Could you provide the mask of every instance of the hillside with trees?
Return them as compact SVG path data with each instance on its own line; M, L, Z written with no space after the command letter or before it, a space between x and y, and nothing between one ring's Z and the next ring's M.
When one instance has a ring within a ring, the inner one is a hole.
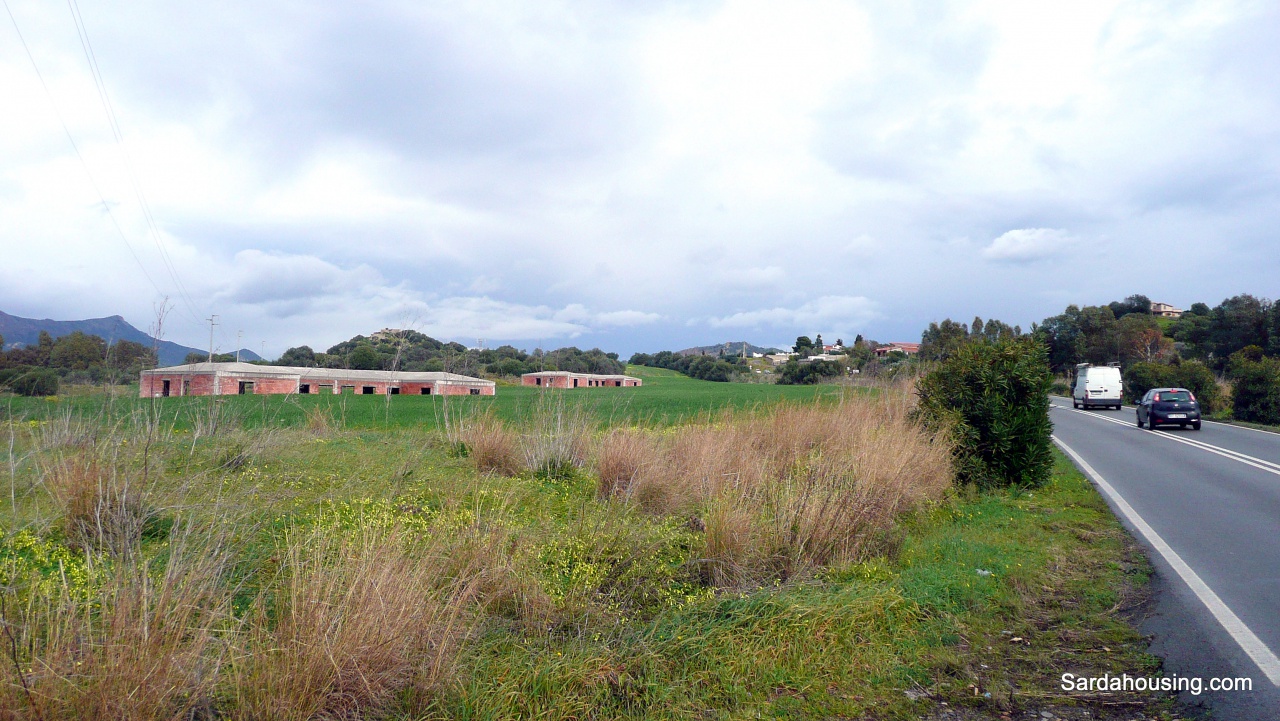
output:
M40 331L33 344L17 347L0 353L0 385L20 394L33 395L54 395L62 382L92 384L136 382L141 370L155 367L157 361L155 349L134 341L120 339L110 344L101 337L77 331L55 338L48 332ZM5 342L0 335L0 348Z
M582 373L621 374L626 368L615 353L607 353L597 348L586 350L570 347L547 351L536 349L531 354L507 344L494 349L470 349L456 342L444 342L412 330L382 331L368 336L358 335L318 353L308 346L289 347L275 363L279 365L352 369L445 372L496 377L517 377L525 373L546 370L556 370Z

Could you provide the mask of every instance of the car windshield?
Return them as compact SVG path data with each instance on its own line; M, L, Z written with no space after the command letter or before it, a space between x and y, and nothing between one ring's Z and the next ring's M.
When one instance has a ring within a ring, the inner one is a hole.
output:
M1189 392L1184 390L1176 391L1163 391L1156 394L1155 400L1159 402L1189 402L1191 399Z

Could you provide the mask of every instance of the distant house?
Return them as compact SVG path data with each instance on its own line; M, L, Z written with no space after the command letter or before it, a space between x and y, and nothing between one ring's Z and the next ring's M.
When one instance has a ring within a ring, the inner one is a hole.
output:
M832 354L823 352L825 353L809 356L801 360L801 362L826 361L838 361L846 359L847 357L843 355Z
M559 388L612 387L637 387L642 385L641 379L624 375L575 373L564 371L542 371L522 374L522 385Z
M1159 317L1172 318L1178 318L1182 315L1184 311L1166 303L1152 302L1150 308L1151 314Z
M259 365L237 362L204 362L141 371L140 380L140 397L232 395L301 394L425 395L495 395L496 384L492 381L450 373L339 369Z
M920 348L920 343L902 343L897 342L879 346L874 351L878 357L884 357L895 351L903 353L907 355L913 355L918 353Z
M793 354L785 353L779 353L775 354L768 354L763 357L774 365L780 365L785 363L790 360Z

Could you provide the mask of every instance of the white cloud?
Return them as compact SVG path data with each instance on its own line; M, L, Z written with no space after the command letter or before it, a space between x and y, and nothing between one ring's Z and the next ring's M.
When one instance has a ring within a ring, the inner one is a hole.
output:
M273 344L333 342L417 316L423 330L462 340L580 338L577 342L629 344L633 350L705 344L710 329L762 327L773 338L830 328L882 338L913 336L934 317L984 315L1026 323L1059 312L1064 302L1100 303L1134 292L1125 272L1157 242L1170 262L1199 269L1198 301L1266 290L1280 269L1275 227L1280 223L1280 87L1268 71L1280 64L1280 11L1274 3L1216 0L1163 4L1125 0L1057 8L992 0L964 3L725 0L690 3L413 3L402 0L318 12L278 3L177 4L143 0L83 9L129 152L165 249L155 243L75 35L57 4L9 1L94 180L91 185L20 45L0 43L0 87L12 88L12 109L0 119L0 309L38 317L146 316L158 297L182 297L169 337L201 344L208 315ZM1064 285L1047 259L1087 238L1107 238L1105 268Z
M778 327L797 328L802 330L821 329L825 332L834 331L843 332L847 330L864 326L877 317L876 303L865 297L828 295L802 304L793 308L779 307L735 313L727 316L707 319L707 324L715 328L759 328Z
M626 327L656 323L663 317L659 314L633 310L622 310L600 313L595 318L595 322L600 325Z
M1057 256L1067 252L1076 244L1077 240L1062 229L1036 228L1009 230L993 240L982 252L983 257L991 261L1017 263L1029 263Z

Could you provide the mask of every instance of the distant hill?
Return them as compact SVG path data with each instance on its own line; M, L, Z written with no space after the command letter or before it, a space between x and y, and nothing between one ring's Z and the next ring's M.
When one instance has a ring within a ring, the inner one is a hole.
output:
M703 355L718 356L723 350L726 355L742 355L744 345L748 356L754 353L768 354L784 352L777 348L757 346L745 341L737 341L705 346L693 347L678 351L678 355L686 356L697 355Z
M98 336L110 343L120 339L157 347L160 366L182 364L188 352L207 353L207 351L163 340L158 342L148 334L132 326L119 315L101 318L70 321L22 318L0 311L0 334L4 339L5 349L37 344L40 331L47 331L54 339L78 331ZM241 348L240 355L243 360L260 360L260 355Z

